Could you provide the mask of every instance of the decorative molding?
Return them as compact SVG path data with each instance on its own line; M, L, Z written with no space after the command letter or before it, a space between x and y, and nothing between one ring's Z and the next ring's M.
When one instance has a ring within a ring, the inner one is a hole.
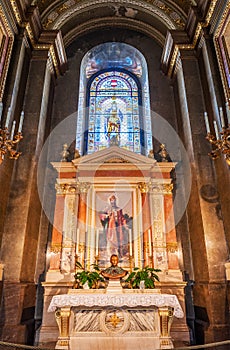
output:
M9 67L10 60L13 46L14 38L14 33L8 22L5 10L1 4L0 5L0 31L1 29L3 35L3 39L1 43L1 48L2 52L1 57L2 71L0 77L0 101L2 101L6 79Z
M155 16L167 25L169 29L183 29L185 25L185 21L183 17L176 11L172 8L165 4L161 1L157 0L150 0L146 2L144 1L130 0L128 3L127 0L116 0L112 3L124 6L132 6L135 8L143 10L148 12ZM59 28L64 24L65 20L77 12L87 11L91 7L99 7L103 4L108 4L108 0L101 0L98 4L91 0L87 2L76 0L69 0L52 10L52 5L45 11L45 15L42 20L45 29L55 29Z
M138 26L139 31L150 36L156 40L162 48L164 46L165 36L155 28L152 26L143 22L135 20L131 18L122 17L118 17L116 20L116 27L120 27L125 28L132 30L136 30L137 26ZM105 27L111 26L111 17L103 17L101 18L93 19L85 22L75 28L71 30L65 35L63 39L66 47L67 46L78 36L82 35L93 27L94 28L99 30Z
M174 67L180 50L194 50L200 36L201 36L202 30L203 28L208 26L210 23L211 18L214 11L217 0L211 0L210 3L208 10L205 17L202 21L197 21L196 27L194 33L194 34L191 40L187 37L187 40L185 36L184 38L184 42L180 42L179 43L180 38L178 38L179 40L175 40L175 38L173 38L173 43L169 45L168 41L172 39L172 32L167 38L166 42L166 46L168 45L170 48L171 53L169 54L166 49L165 51L164 49L164 55L162 59L162 66L166 72L169 77L171 77L173 73ZM178 43L175 42L178 41Z
M221 19L216 30L214 34L214 43L216 50L217 58L219 66L221 78L223 85L224 92L226 97L226 101L230 101L230 80L229 82L230 65L227 56L229 56L229 53L227 51L224 38L224 33L230 18L230 3L229 1L221 17Z

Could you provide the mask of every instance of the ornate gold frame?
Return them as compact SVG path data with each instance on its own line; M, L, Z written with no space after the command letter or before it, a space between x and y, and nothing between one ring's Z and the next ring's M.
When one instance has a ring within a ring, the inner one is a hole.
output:
M4 11L1 4L0 5L0 30L2 33L2 39L0 43L0 101L2 101L3 94L7 75L8 70L9 66L12 49L14 40L14 35L9 25Z
M230 71L230 53L226 44L226 37L230 35L230 3L229 1L227 5L220 22L214 36L214 42L216 49L221 76L223 84L224 91L226 98L227 101L230 101L230 77L229 79Z

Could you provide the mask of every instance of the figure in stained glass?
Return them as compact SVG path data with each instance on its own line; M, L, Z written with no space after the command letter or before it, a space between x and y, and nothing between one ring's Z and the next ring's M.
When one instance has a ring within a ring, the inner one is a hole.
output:
M118 108L117 103L115 98L113 98L112 106L111 107L107 112L107 136L109 140L117 141L117 143L119 143L120 135L121 123L123 119L123 116L121 110Z

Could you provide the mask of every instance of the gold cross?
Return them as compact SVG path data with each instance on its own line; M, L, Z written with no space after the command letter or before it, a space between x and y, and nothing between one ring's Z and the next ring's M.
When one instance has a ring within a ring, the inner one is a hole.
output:
M120 322L120 318L117 316L115 312L114 312L112 316L111 316L109 321L111 322L114 328L116 328L117 324Z

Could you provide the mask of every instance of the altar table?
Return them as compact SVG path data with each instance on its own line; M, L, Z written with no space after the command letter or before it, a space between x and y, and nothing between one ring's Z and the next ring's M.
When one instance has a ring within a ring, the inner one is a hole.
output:
M79 291L75 294L54 295L52 299L47 312L54 312L59 329L59 337L56 345L56 349L70 349L83 350L88 349L92 350L97 349L121 349L127 350L132 348L145 350L164 349L170 349L174 347L170 335L170 329L174 316L178 318L183 318L183 311L176 296L174 295L139 292L135 293L108 294L96 292L81 292Z

